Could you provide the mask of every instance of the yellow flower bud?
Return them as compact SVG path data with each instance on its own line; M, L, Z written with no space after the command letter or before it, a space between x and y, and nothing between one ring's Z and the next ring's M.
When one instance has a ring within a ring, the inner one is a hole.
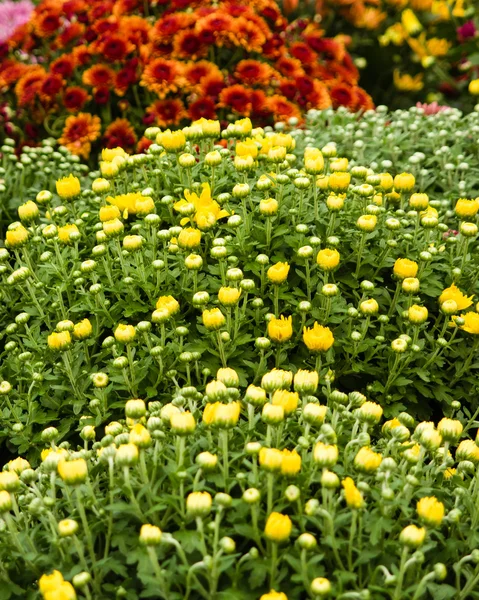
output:
M259 453L259 463L260 467L267 471L272 472L277 472L281 471L281 468L284 457L283 453L279 450L275 448L266 448L262 447Z
M370 401L365 401L358 410L358 418L362 421L372 425L379 423L382 417L383 413L382 407L378 404Z
M65 519L58 522L58 530L60 537L70 537L76 534L79 528L78 522L72 519Z
M230 287L221 287L218 293L218 299L222 305L228 307L235 306L238 302L241 295L241 289Z
M188 514L194 517L202 517L206 516L210 513L212 504L212 500L211 495L207 492L193 492L188 495L186 505Z
M294 450L290 451L285 448L282 452L281 474L287 476L294 476L298 474L301 469L301 456Z
M48 337L47 342L50 349L57 351L63 351L68 349L71 344L71 336L69 331L63 331L61 332L52 332Z
M315 322L312 328L303 327L303 340L308 349L312 352L325 352L329 350L334 343L334 338L330 329L319 324L320 323Z
M408 310L408 318L411 323L419 325L423 323L427 320L428 316L428 311L426 307L421 306L414 304Z
M364 501L361 492L357 488L352 478L348 477L342 481L346 503L349 508L356 509L362 508L364 505Z
M19 206L18 210L18 214L21 221L29 222L34 220L38 217L39 213L39 209L36 203L32 201L27 201L27 202Z
M56 181L56 190L58 195L63 199L71 199L77 197L81 192L81 188L79 179L71 174L69 176L60 179Z
M93 328L91 322L86 318L79 322L75 324L73 330L73 337L78 340L83 340L91 337L93 332Z
M463 425L459 420L447 418L444 418L438 423L437 430L445 441L456 443L460 438L462 434L463 430Z
M139 540L142 545L149 546L155 546L161 543L162 536L162 532L160 528L156 526L148 524L143 524L141 528L140 533Z
M351 179L351 175L346 172L334 172L329 175L328 182L328 186L331 191L338 193L345 192L348 190Z
M87 462L81 458L69 461L61 460L58 465L58 472L61 478L65 483L73 485L81 484L86 480L88 472Z
M372 232L376 228L377 222L377 215L363 215L358 218L357 223L357 228L364 232Z
M419 500L416 507L419 516L425 524L432 527L436 527L440 526L443 520L445 512L445 508L443 503L439 501L434 497L424 497Z
M310 395L315 393L317 389L319 382L319 376L317 371L309 371L300 369L294 376L294 388L297 392Z
M6 233L6 243L7 247L12 248L16 248L20 247L25 244L28 239L29 235L28 231L22 224L18 224L13 228L9 228Z
M276 215L278 211L279 205L277 200L273 198L267 198L269 199L264 199L260 201L259 209L261 214L265 216L272 216Z
M283 407L285 415L287 416L293 413L297 409L299 401L299 396L297 392L292 392L285 390L276 390L273 394L271 402L274 405Z
M187 229L182 229L178 237L178 245L182 248L187 249L191 249L196 248L201 244L202 233L199 229L195 229L191 227L185 228Z
M130 432L129 438L129 442L135 444L138 448L142 449L147 448L151 446L152 442L151 436L148 430L142 424L136 423L133 427Z
M382 455L373 451L367 447L362 447L358 452L355 457L354 462L355 467L359 470L366 473L370 473L376 471L379 467L382 461Z
M414 525L409 525L401 531L400 538L401 543L413 549L420 547L423 543L426 536L426 532L425 528L420 528Z
M292 523L290 517L273 511L269 516L267 520L264 533L265 533L266 538L275 543L280 543L289 539L292 529Z
M123 248L129 252L134 252L142 248L143 242L143 238L139 235L127 235L123 240Z
M164 147L167 152L180 152L185 148L186 144L186 138L184 133L180 130L173 132L169 129L165 131L158 134L156 140L158 144Z
M209 330L215 331L223 327L226 321L225 317L219 308L214 308L209 310L207 309L203 311L202 316L203 323L205 327Z
M66 245L70 245L74 241L79 239L80 233L76 225L74 224L68 224L58 228L58 237L59 241Z
M279 405L274 405L269 403L265 403L263 407L262 412L262 421L270 425L277 425L283 421L285 417L285 412L283 406Z
M279 343L283 343L291 339L293 334L292 321L292 316L285 317L281 314L280 318L272 318L268 323L267 329L268 331L268 335L274 342Z
M326 444L322 442L317 442L314 448L313 453L313 458L315 463L321 468L332 468L337 462L339 454L338 452L338 448L336 445L332 445Z
M269 280L274 284L281 284L286 281L291 266L287 263L279 262L269 268L267 272L267 276Z
M114 332L114 336L117 342L123 343L125 344L133 342L136 336L136 330L134 326L130 325L119 324Z
M409 206L413 209L418 211L422 211L428 208L429 202L429 198L427 194L423 193L415 193L410 196L409 202Z
M411 260L407 259L398 258L395 263L393 269L394 275L399 279L411 278L415 278L418 271L418 267L417 263Z
M412 190L415 184L415 178L413 174L407 173L402 173L395 176L394 181L394 187L396 191L400 193L403 192L408 192Z
M236 426L239 419L241 406L239 402L233 402L228 404L224 404L220 402L210 403L206 404L203 414L203 422L207 425L215 426L221 428L230 428Z
M195 431L196 427L196 422L194 416L188 411L183 412L173 413L170 417L170 423L171 429L174 434L182 436L185 435L189 435Z
M339 265L340 261L340 253L335 249L323 249L318 252L316 259L317 264L322 270L327 271L331 271L335 269Z

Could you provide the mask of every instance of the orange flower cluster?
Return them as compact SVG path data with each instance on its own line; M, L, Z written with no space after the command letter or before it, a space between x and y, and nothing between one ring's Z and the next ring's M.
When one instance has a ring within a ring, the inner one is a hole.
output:
M195 1L91 0L43 0L36 8L30 21L15 32L8 43L9 50L0 62L0 91L12 93L11 105L17 109L21 123L37 126L47 121L50 135L55 126L57 136L73 153L87 157L93 143L101 137L105 147L134 148L138 141L136 132L154 124L163 127L179 126L183 120L223 119L230 115L252 117L258 125L301 115L307 109L342 105L354 110L372 108L372 100L358 85L358 73L346 49L348 39L340 36L329 40L316 22L303 19L289 24L273 0Z

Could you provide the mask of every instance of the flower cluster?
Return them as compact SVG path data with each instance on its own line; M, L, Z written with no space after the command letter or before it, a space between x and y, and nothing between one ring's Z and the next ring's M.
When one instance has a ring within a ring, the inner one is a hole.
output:
M118 421L109 422L102 430L95 426L95 418L85 413L80 420L80 445L60 440L61 431L51 426L41 430L42 456L30 462L21 456L9 461L0 473L0 558L4 567L4 589L18 599L37 585L43 600L128 597L195 598L243 597L259 600L284 600L307 597L318 599L388 597L409 600L426 597L427 590L465 600L477 586L479 557L475 535L477 523L479 440L471 438L473 422L450 418L418 422L407 412L385 421L382 407L356 391L346 394L328 385L320 391L317 371L272 369L255 384L240 385L242 377L234 368L219 368L214 377L207 375L204 383L177 388L167 403L129 398ZM276 412L278 393L296 398L292 410Z
M257 124L272 123L274 119L300 117L307 109L346 106L353 111L372 107L371 98L358 85L358 72L349 55L343 38L329 39L315 22L302 20L289 25L272 0L215 3L205 0L186 7L180 2L117 2L90 5L82 0L73 0L63 5L51 0L45 0L36 7L31 19L8 40L8 51L0 61L0 88L17 114L16 122L30 140L35 128L54 136L73 153L87 158L95 141L110 149L121 145L127 151L145 149L149 142L139 135L146 124L175 128L187 120L252 116Z
M479 94L479 72L476 61L479 20L479 6L472 0L379 0L372 2L365 0L322 0L315 4L328 34L342 33L352 36L352 52L359 57L357 64L364 68L363 75L365 85L376 101L395 106L408 106L412 99L426 99L467 108L476 102ZM297 2L292 3L300 13L307 12L307 3Z

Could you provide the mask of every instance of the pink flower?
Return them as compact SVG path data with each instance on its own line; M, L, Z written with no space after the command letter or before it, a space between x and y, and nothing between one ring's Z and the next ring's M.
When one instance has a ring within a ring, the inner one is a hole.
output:
M476 28L474 22L471 20L466 22L461 26L456 29L459 41L462 42L466 40L475 36L476 34Z
M424 114L428 116L437 114L451 109L449 108L451 107L440 105L435 101L429 104L425 103L423 104L419 102L415 106L424 110Z
M29 0L21 0L17 2L10 0L4 0L0 5L0 43L5 42L15 31L18 27L29 21L34 7L33 3Z

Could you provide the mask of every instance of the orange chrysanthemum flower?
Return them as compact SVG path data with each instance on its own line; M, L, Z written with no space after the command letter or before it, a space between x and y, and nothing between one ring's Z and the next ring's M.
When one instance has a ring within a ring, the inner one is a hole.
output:
M277 121L286 120L293 117L301 119L301 112L298 107L298 106L288 101L287 99L280 95L274 95L268 98L268 107L271 112L274 116Z
M103 137L105 148L115 148L122 147L125 151L134 149L137 139L134 129L129 121L123 118L118 118L109 125L106 129Z
M180 12L174 13L174 12L160 18L153 27L150 32L150 40L161 39L163 44L167 40L172 40L177 33L185 30L195 23L195 16L192 14L184 12Z
M163 100L159 100L151 104L146 110L147 114L154 116L157 125L163 128L173 125L177 126L186 116L185 108L182 101L178 99L167 99Z
M61 136L58 141L61 145L66 146L72 153L88 159L91 149L91 143L99 137L101 128L101 122L99 116L94 116L88 113L80 113L76 116L71 116L66 119L65 125Z
M254 52L261 53L263 45L266 41L267 38L263 32L250 20L241 17L235 20L233 29L228 33L227 38L233 45L242 47L249 52Z
M60 33L57 37L55 43L59 48L64 48L70 44L75 40L79 39L84 34L85 30L85 26L78 22L73 22Z
M106 65L102 64L98 64L91 67L84 72L82 78L83 83L90 86L94 88L104 87L108 87L112 85L114 81L115 77L115 72L111 68Z
M153 142L147 138L146 137L142 137L139 141L137 145L137 150L136 148L137 153L145 153L152 144Z
M290 78L296 77L304 74L304 71L302 67L301 63L298 59L285 57L281 57L276 61L275 66L278 71L284 76Z
M239 62L233 75L244 84L247 85L268 85L272 78L275 77L279 80L279 76L268 64L252 59L247 59Z
M72 56L75 62L75 64L83 66L87 65L91 61L92 57L92 53L89 47L84 45L80 45L75 47L72 51Z
M228 108L239 114L247 116L250 114L251 108L251 91L241 85L237 84L232 86L227 87L221 91L219 98L220 100L220 106Z
M203 78L198 88L200 94L214 99L218 98L221 92L226 86L224 79L221 75L211 75Z
M34 22L35 32L37 36L41 38L46 38L51 37L60 29L61 21L60 14L58 13L46 11L47 12L41 13L36 15Z
M215 77L223 79L220 69L212 62L205 60L201 60L199 61L187 63L184 68L184 75L188 83L192 85L197 85L206 77Z
M145 19L136 15L130 15L128 16L121 17L119 30L119 34L125 39L136 46L142 45L147 43L149 38L149 34L151 27Z
M16 82L24 75L29 71L29 67L21 63L14 61L5 61L0 67L0 87L8 87L12 84Z
M181 85L183 84L184 80L182 76L182 68L181 63L171 60L167 60L160 58L156 58L146 65L141 78L140 84L144 86L149 90L156 93L162 100L170 92L176 92Z
M199 57L207 55L207 49L206 45L202 43L198 35L193 31L186 30L179 33L175 36L173 44L173 51L175 56L181 58L188 58L195 59Z
M331 107L332 103L331 97L329 92L327 86L319 81L314 80L313 91L306 96L308 110L310 108L321 110L327 109Z
M15 92L19 106L24 106L33 102L43 82L45 75L45 70L39 66L34 66L29 68L27 72L18 80L15 86Z
M98 43L92 44L92 49L97 53L101 55L109 62L119 62L125 60L126 56L135 50L135 46L129 41L118 34L108 35Z

